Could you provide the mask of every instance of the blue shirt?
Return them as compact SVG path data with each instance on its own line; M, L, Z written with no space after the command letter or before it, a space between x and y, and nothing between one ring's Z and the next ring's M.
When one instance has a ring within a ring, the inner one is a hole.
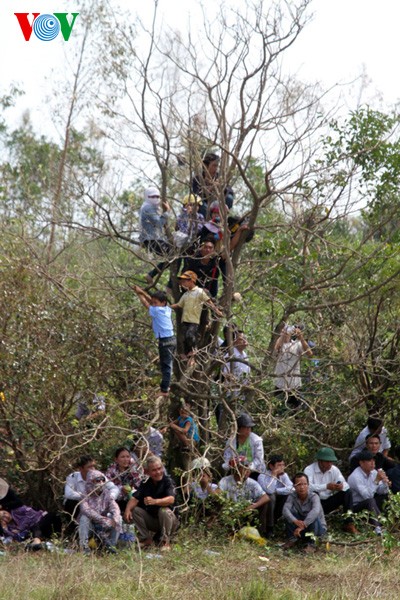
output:
M163 338L170 337L174 336L173 324L171 319L172 309L168 306L149 306L149 314L152 319L152 325L154 334L156 338Z
M185 417L179 416L177 420L177 425L183 429L188 421L190 423L190 427L187 433L187 437L190 439L193 439L193 441L198 442L200 439L197 426L192 417L189 416Z

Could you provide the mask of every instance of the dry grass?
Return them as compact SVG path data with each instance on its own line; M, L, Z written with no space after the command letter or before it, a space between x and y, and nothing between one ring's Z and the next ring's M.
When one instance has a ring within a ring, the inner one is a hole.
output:
M47 553L32 555L21 553L1 557L0 582L0 600L145 600L264 600L322 600L378 598L388 600L400 597L400 554L394 553L385 558L378 544L361 548L339 548L327 553L320 551L314 556L304 556L297 553L285 554L276 545L263 550L243 541L217 545L201 540L179 540L171 553L160 558L149 559L133 551L123 551L118 556L92 557ZM217 551L219 555L207 555L206 549ZM269 560L263 561L261 555Z

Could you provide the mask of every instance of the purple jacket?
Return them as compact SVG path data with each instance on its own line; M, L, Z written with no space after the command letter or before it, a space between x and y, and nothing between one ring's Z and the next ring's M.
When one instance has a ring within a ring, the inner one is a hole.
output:
M6 536L12 537L15 541L21 541L25 539L29 536L31 530L47 513L46 511L36 510L28 506L24 505L20 507L12 510L10 512L12 520L3 530Z

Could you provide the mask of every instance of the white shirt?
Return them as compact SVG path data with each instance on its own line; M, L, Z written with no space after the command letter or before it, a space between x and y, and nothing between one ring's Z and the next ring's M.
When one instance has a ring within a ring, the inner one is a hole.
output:
M260 474L257 481L262 488L268 495L272 495L274 492L278 495L288 495L293 489L293 484L289 477L287 473L283 473L277 477L272 475L271 471L267 470L265 474Z
M83 479L80 471L75 472L67 476L64 491L64 499L79 501L85 496L86 485L86 481Z
M387 494L389 491L387 484L381 481L376 484L377 470L374 469L368 476L359 466L350 475L347 480L352 491L353 501L355 505L367 499L373 498L375 494Z
M349 461L358 453L365 449L365 445L366 437L371 433L367 426L360 432L357 438L354 447L349 457ZM380 442L380 448L379 450L382 454L384 450L390 449L391 443L389 438L385 427L383 427L381 433L379 434Z
M252 471L256 471L260 473L264 473L266 469L264 461L264 451L262 438L255 433L251 432L249 436L249 440L252 456L252 458L249 467ZM230 467L229 462L232 458L236 458L238 454L236 450L237 446L237 439L236 436L227 440L223 456L224 458L223 469L228 470Z
M326 499L333 495L335 491L327 489L327 485L331 483L343 483L343 491L347 491L349 489L349 485L346 481L339 468L334 465L327 471L323 473L320 468L318 462L315 462L305 468L304 473L308 476L311 490L318 493L321 499Z
M217 490L218 486L216 484L212 483L204 490L198 482L193 481L191 484L191 488L195 497L201 500L205 500L209 495ZM211 488L211 490L208 489Z
M283 343L279 351L278 357L275 369L275 387L282 390L291 390L299 388L302 384L300 374L300 365L301 357L304 353L304 349L300 340L296 340L284 343Z
M225 364L222 370L222 374L232 374L236 380L240 380L242 383L248 380L248 376L251 370L249 365L242 362L237 361L233 360L236 358L240 360L247 361L249 357L245 351L240 351L235 346L233 349L231 360ZM224 360L229 360L229 353L224 355Z
M86 480L83 479L80 470L67 476L64 491L64 501L68 499L70 500L79 501L85 497L86 493ZM118 498L119 492L119 488L106 478L107 481L106 486L110 493L110 495L114 500Z
M232 474L221 479L218 486L222 491L226 493L229 499L235 502L243 500L247 500L251 503L257 502L265 493L259 484L255 480L248 478L243 482L237 482Z

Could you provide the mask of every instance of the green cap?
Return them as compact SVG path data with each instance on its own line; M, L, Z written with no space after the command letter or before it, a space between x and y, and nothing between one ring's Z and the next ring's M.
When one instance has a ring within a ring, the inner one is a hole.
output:
M318 451L316 455L316 460L326 461L331 462L337 462L337 458L333 449L327 447L323 447L318 450Z

